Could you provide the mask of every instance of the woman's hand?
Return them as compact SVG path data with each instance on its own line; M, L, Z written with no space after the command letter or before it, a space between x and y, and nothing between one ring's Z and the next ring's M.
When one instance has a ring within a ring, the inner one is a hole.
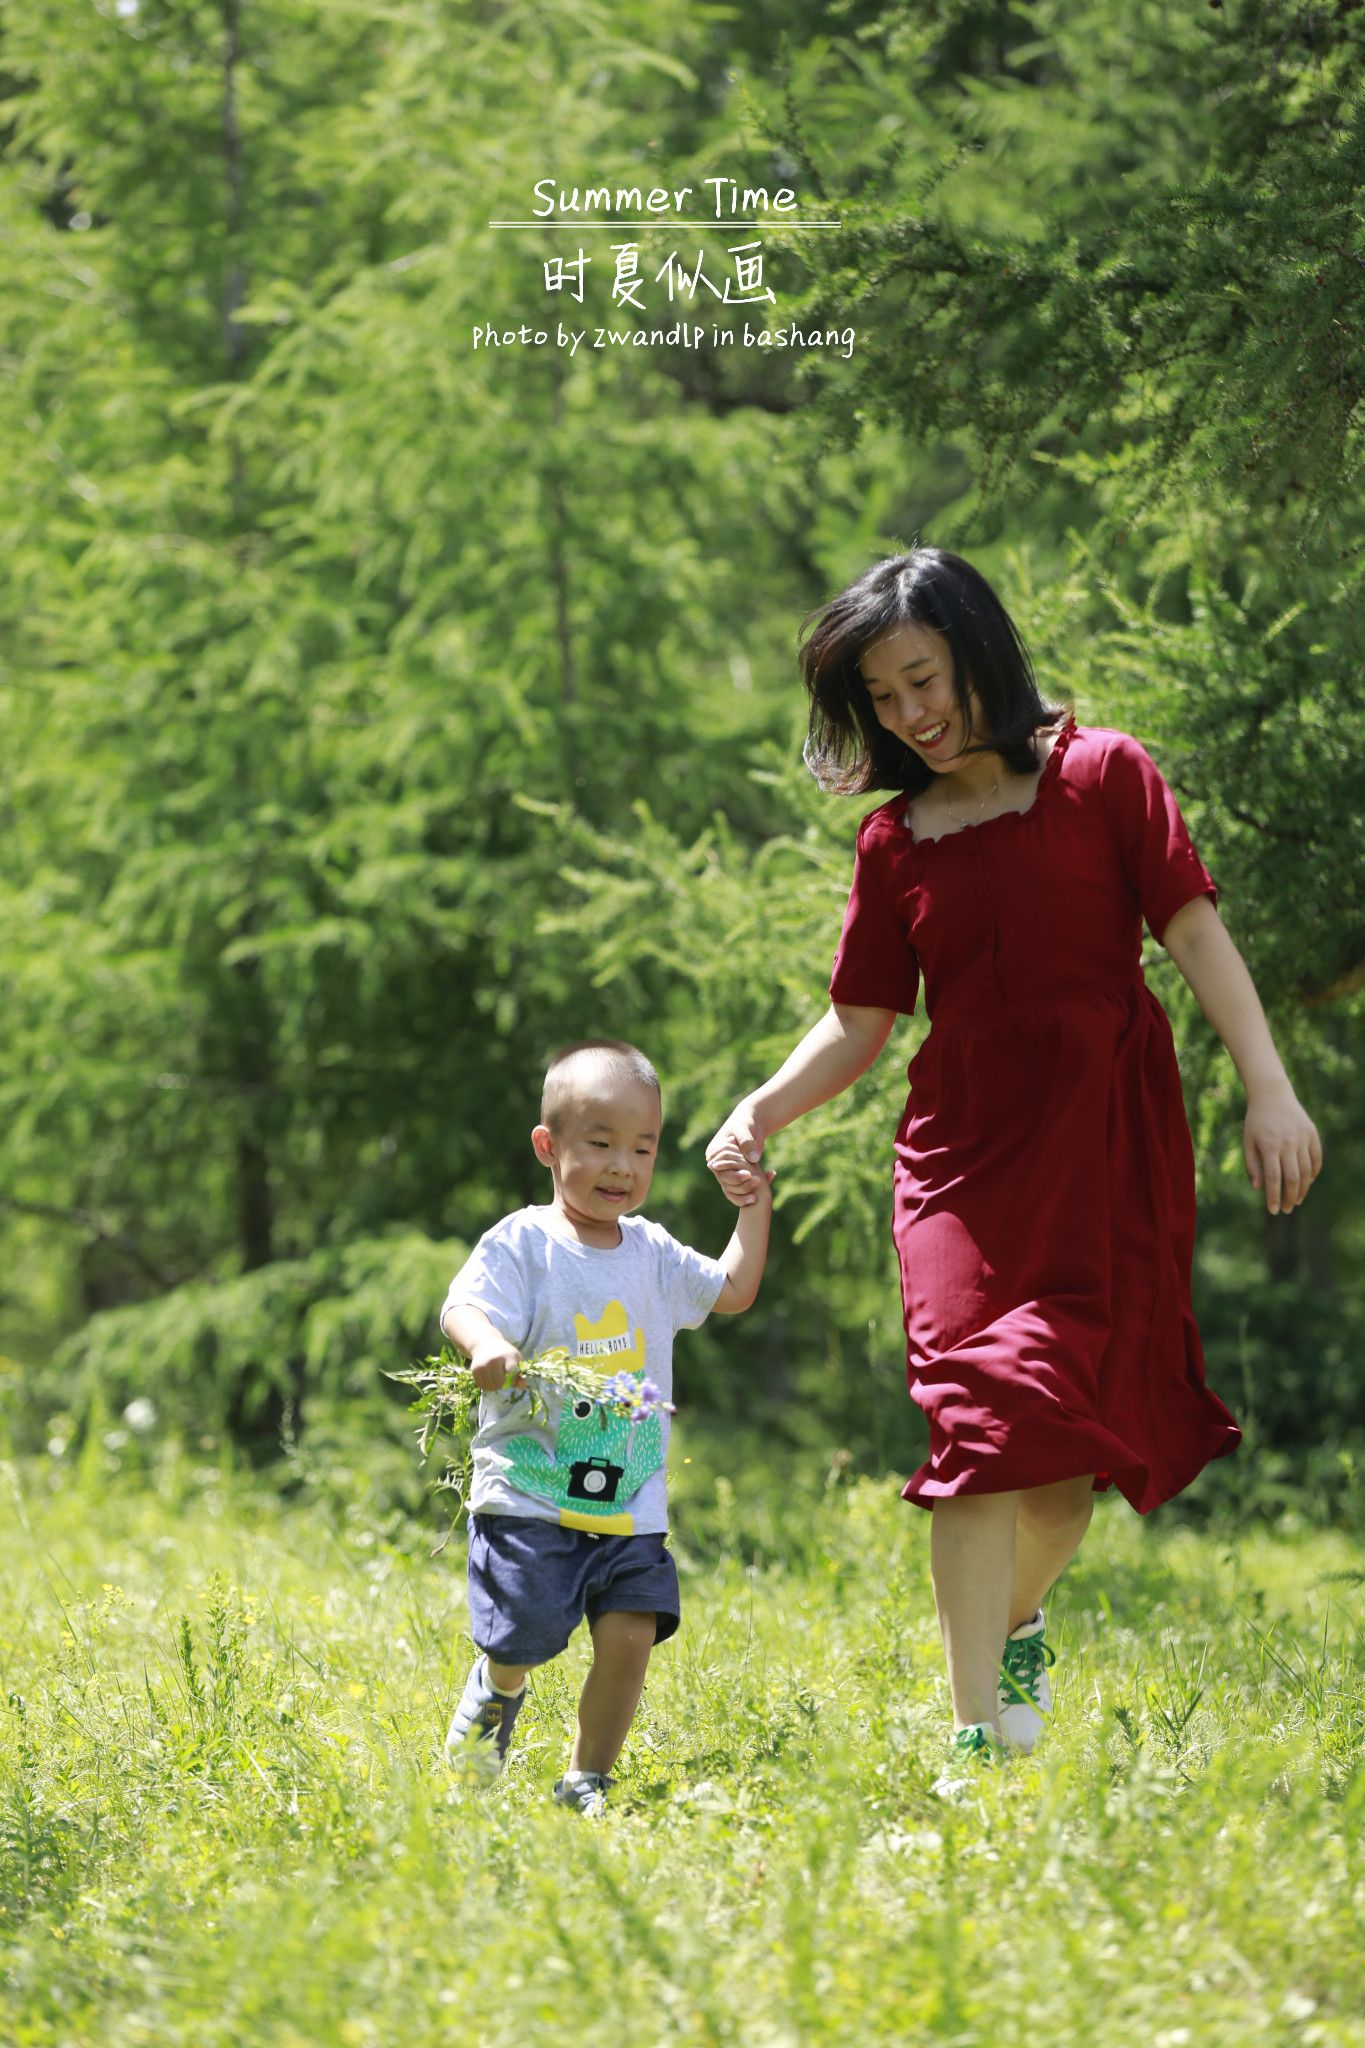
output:
M1249 1096L1243 1136L1244 1159L1253 1187L1264 1188L1267 1210L1272 1214L1291 1212L1303 1199L1322 1167L1323 1153L1318 1132L1286 1080Z
M1322 1166L1322 1148L1318 1132L1297 1099L1277 1053L1260 1001L1245 963L1208 897L1200 896L1183 905L1168 922L1161 939L1232 1058L1246 1090L1247 1106L1243 1137L1244 1160L1253 1187L1263 1189L1270 1214L1290 1213L1303 1199Z
M766 1136L761 1122L748 1101L737 1105L709 1143L706 1156L708 1166L715 1175L728 1199L737 1206L748 1207L759 1200L759 1184L767 1178L757 1166L763 1152Z
M776 1073L734 1108L707 1147L707 1161L730 1201L745 1208L758 1199L759 1164L767 1137L843 1091L870 1066L881 1051L897 1017L893 1010L833 1004L800 1041Z

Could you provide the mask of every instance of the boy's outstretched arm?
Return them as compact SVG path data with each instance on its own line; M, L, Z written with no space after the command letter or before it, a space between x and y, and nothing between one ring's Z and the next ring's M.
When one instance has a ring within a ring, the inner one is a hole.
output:
M502 1388L510 1377L514 1385L523 1384L519 1372L522 1361L519 1351L505 1339L482 1310L470 1304L452 1304L442 1317L441 1328L451 1343L469 1357L472 1377L482 1391L495 1391Z
M720 1260L726 1271L726 1280L712 1313L736 1314L748 1309L756 1298L766 1261L772 1209L771 1176L759 1171L754 1179L757 1197L751 1205L740 1209L733 1234Z

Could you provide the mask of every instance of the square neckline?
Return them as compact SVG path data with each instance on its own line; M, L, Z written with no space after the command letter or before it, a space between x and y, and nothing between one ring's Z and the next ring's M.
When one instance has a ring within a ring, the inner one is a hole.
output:
M1068 706L1055 733L1046 758L1040 767L1031 801L1027 806L1002 812L975 825L966 824L932 838L921 838L916 833L909 814L909 799L898 808L897 819L910 844L919 849L933 848L1007 822L1028 819L1036 811L1048 785L1055 777L1054 763L1059 765L1067 745L1077 730L1074 710Z

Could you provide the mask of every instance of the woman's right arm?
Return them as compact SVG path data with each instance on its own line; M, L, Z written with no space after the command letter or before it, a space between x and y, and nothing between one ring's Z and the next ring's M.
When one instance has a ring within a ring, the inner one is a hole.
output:
M885 1045L897 1015L895 1010L834 1004L797 1045L779 1070L735 1107L707 1147L707 1159L729 1199L746 1207L756 1199L758 1174L746 1167L716 1165L717 1155L737 1147L756 1168L767 1138L845 1089L873 1063Z

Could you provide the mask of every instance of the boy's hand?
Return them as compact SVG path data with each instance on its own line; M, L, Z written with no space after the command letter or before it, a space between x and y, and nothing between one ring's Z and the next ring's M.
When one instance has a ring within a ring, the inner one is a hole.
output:
M496 1391L502 1389L510 1376L513 1387L526 1384L520 1372L522 1361L520 1353L504 1339L498 1337L482 1341L470 1356L471 1377L482 1391Z
M761 1199L766 1189L769 1193L774 1174L754 1165L736 1143L730 1142L715 1147L708 1153L707 1164L718 1180L724 1193L734 1205L742 1208L752 1205Z
M750 1167L741 1154L738 1163L746 1168L745 1195L732 1198L739 1207L770 1207L772 1202L772 1185L776 1177L776 1170L756 1166Z
M721 1314L741 1313L751 1306L757 1295L766 1260L773 1207L771 1187L775 1174L756 1165L748 1168L748 1193L735 1201L740 1210L731 1239L720 1260L726 1271L726 1282L713 1307ZM718 1176L734 1163L725 1159L726 1148L722 1143L712 1152ZM743 1161L744 1155L736 1147L736 1157Z
M727 1198L737 1207L748 1206L758 1200L765 1177L770 1183L772 1176L764 1174L757 1164L763 1149L763 1137L741 1106L714 1137L707 1149L707 1165L716 1176Z

